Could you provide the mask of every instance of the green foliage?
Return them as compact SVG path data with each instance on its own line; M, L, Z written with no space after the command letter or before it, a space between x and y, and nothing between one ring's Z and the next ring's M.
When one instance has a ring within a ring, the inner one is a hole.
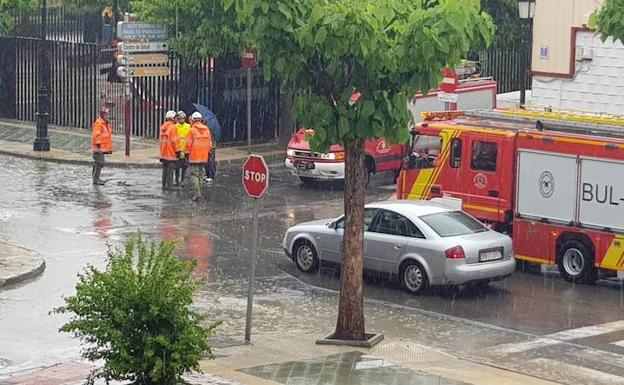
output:
M91 361L105 360L105 367L101 377L118 380L132 380L139 384L158 384L167 385L177 383L181 374L192 369L196 370L202 354L213 355L208 340L218 323L205 328L201 325L202 317L189 309L198 284L193 276L194 263L181 260L172 255L175 245L171 242L148 244L140 234L126 242L125 250L108 251L109 264L104 272L91 267L81 274L76 289L76 295L65 299L65 306L53 310L58 313L71 313L73 318L59 329L64 332L71 332L85 343L83 357Z
M235 14L232 9L225 11L223 5L223 0L179 0L175 1L167 0L132 0L133 9L138 13L141 20L168 25L173 37L170 41L170 46L185 57L191 63L198 59L212 57L219 57L229 53L239 53L244 45L244 38L243 29L236 24Z
M9 32L13 27L13 21L9 13L16 10L31 10L36 9L37 5L37 0L0 0L0 34Z
M94 11L99 12L103 7L108 6L114 6L115 0L63 0L63 6L69 9L73 9L78 12L90 12ZM120 14L123 15L123 12L130 11L130 0L118 0L118 9Z
M624 43L624 0L605 0L605 1L601 10L595 12L591 15L589 25L601 33L601 38L604 43L610 36L616 41L618 40Z
M481 12L478 0L224 0L226 9L235 8L239 23L246 26L260 51L266 78L277 74L285 84L296 88L295 115L303 125L316 131L309 141L315 150L326 151L331 144L344 144L347 139L385 137L390 143L405 142L408 138L408 126L412 117L406 109L407 98L421 90L426 92L438 86L444 65L454 66L478 40L491 41L495 31L489 15ZM362 94L360 101L351 106L348 101L351 94L356 91Z
M512 47L517 47L522 41L522 35L527 33L523 27L518 11L518 0L481 0L481 8L492 17L496 28L496 32L495 39L493 43L496 47L502 49Z

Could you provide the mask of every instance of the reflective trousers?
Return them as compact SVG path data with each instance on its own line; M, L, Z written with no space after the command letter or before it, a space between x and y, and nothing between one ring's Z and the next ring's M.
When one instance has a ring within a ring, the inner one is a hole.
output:
M193 200L199 200L202 195L204 172L204 164L190 164L189 169L189 182L188 180L189 191L191 192Z

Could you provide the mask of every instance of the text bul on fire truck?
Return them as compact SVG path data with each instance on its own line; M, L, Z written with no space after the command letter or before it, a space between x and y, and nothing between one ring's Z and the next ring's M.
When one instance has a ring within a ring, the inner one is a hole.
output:
M577 282L594 282L602 272L608 275L624 269L624 118L521 110L494 110L487 111L425 113L425 121L418 123L412 133L412 148L397 181L397 198L402 199L424 199L447 196L461 199L464 210L502 231L512 233L517 260L557 265L562 276L567 280Z

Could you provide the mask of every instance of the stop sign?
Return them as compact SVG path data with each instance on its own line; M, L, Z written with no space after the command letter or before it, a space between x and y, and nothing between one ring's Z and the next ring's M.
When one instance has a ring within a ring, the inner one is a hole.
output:
M449 93L453 93L457 89L459 82L457 74L450 68L446 67L442 73L443 77L442 83L439 88L444 92Z
M252 197L259 198L264 194L268 187L269 181L269 170L263 156L253 154L248 157L243 166L243 172L242 179L243 185L248 195Z

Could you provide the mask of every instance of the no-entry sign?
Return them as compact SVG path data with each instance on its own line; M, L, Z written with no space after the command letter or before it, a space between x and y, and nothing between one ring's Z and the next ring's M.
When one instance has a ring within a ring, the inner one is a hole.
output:
M447 67L444 70L442 74L443 76L442 84L440 86L441 90L447 93L452 93L458 88L459 80L457 74L451 69Z
M269 170L263 156L253 154L248 157L243 166L243 172L242 179L243 185L248 195L255 198L260 198L264 194L268 187L269 181Z

